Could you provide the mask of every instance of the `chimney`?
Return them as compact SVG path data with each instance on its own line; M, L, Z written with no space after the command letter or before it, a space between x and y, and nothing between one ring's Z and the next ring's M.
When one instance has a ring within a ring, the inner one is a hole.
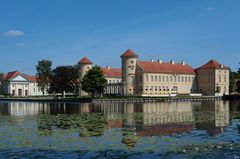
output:
M185 61L181 61L181 64L184 65L186 64Z
M171 64L175 64L175 63L172 59L170 62Z
M221 64L220 67L223 68L225 67Z
M105 67L108 69L110 69L110 66L108 65Z
M152 59L150 59L150 62L154 62L154 60Z
M158 61L157 59L158 63L160 63L161 65L162 61L163 60L158 59Z

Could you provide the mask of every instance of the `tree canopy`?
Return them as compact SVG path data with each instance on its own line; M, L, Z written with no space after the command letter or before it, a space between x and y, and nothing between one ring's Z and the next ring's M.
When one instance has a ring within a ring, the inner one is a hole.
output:
M239 94L240 92L240 81L239 79L236 83L236 90Z
M38 85L40 88L44 96L45 93L45 90L47 90L50 84L50 80L52 76L52 72L51 65L52 67L52 62L48 60L42 60L37 62L39 63L36 65L36 69L37 73L36 73Z
M230 72L230 80L229 91L231 92L235 92L236 91L235 88L236 82L239 78L239 74L237 72L231 71Z
M79 85L79 72L77 68L73 66L59 66L53 70L52 73L52 80L51 78L49 93L61 93L63 94L64 92L69 93L75 93Z
M4 74L0 72L0 83L4 78Z
M94 66L86 73L81 82L82 86L82 90L91 94L94 98L96 94L100 94L104 92L104 90L107 85L107 81L104 76L103 72L99 66Z

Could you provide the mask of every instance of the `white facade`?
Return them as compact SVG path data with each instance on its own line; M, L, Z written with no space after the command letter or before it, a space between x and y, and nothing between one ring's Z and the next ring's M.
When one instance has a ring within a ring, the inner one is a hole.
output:
M2 86L1 84L2 90L2 94L4 95L8 95L20 97L35 96L39 96L43 95L43 94L38 86L37 82L33 81L30 80L25 77L21 74L17 74L16 76L7 80L2 81ZM46 91L45 94L47 93Z

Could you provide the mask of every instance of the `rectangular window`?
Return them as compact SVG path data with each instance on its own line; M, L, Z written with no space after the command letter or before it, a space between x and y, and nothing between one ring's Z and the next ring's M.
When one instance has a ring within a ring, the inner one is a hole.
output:
M219 82L221 82L221 76L219 74Z
M171 75L170 77L170 81L171 83L173 79Z
M161 76L159 76L159 82L161 82Z
M15 96L15 90L12 90L12 96Z
M162 77L163 82L165 82L165 76Z
M185 82L187 82L187 77L185 77Z
M157 76L155 76L155 82L157 82Z
M184 77L182 77L181 80L181 82L184 82Z
M147 87L146 85L145 90L148 91L148 86Z
M150 90L152 91L153 90L153 86L152 85Z
M166 76L166 82L168 82L168 76Z
M153 76L151 76L151 82L153 82Z
M191 77L188 77L188 82L191 82Z
M167 87L166 85L166 90L169 91L168 85Z
M131 76L131 83L135 82L134 81L134 76Z
M226 84L227 80L226 76L224 76L224 77L224 81Z
M146 75L146 80L148 83L148 75Z
M178 82L180 82L180 76L178 76Z

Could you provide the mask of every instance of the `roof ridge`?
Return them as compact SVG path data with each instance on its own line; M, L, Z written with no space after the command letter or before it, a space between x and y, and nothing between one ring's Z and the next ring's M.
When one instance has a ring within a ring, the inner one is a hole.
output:
M175 64L169 63L163 63L147 61L138 61L137 63L139 67L141 67L144 72L155 73L170 73L187 74L195 74L195 72L193 68L189 65L188 64L174 63Z
M138 58L138 55L135 53L130 49L129 49L126 51L120 56L121 58L126 57L131 57Z
M82 64L93 64L91 60L90 60L85 56L77 63Z
M211 69L212 68L213 69L222 68L226 69L229 68L220 63L216 60L214 59L212 59L210 60L206 63L197 68L196 67L196 71L198 69Z

